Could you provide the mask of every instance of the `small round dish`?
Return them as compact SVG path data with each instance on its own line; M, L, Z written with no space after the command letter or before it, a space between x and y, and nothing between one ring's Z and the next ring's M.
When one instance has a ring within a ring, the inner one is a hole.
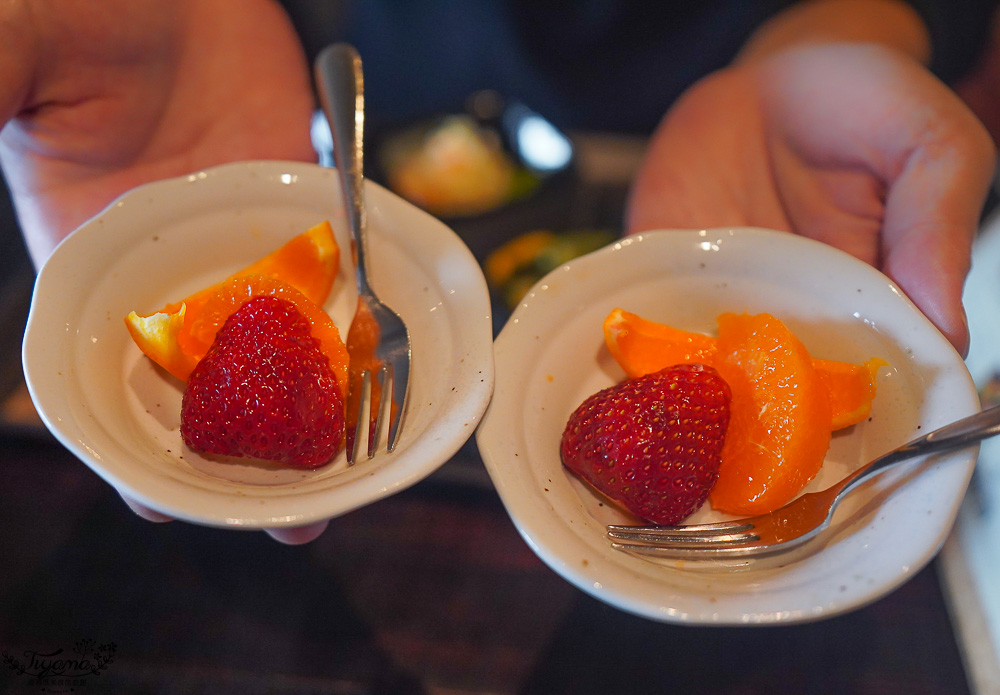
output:
M397 448L347 468L344 452L327 467L303 472L254 462L223 462L198 455L184 445L179 433L182 384L155 366L131 341L123 321L129 311L150 312L226 277L324 219L332 223L341 251L341 269L326 308L345 337L356 302L349 238L335 171L303 163L249 162L228 165L134 189L65 239L42 268L36 284L23 347L25 375L31 397L46 426L70 450L115 488L158 512L200 524L254 529L295 526L333 517L399 491L421 480L449 459L472 434L488 402L493 384L491 308L483 274L468 249L448 227L377 185L367 183L371 281L381 298L401 315L410 330L413 353L409 402Z
M394 128L375 137L374 177L388 184L389 189L450 223L502 215L506 208L523 206L574 169L574 148L570 139L543 116L520 102L507 100L489 89L470 94L464 112L443 114L403 127Z
M785 321L816 357L857 362L880 356L891 365L881 372L871 419L835 434L823 469L806 490L823 489L873 457L979 408L975 388L958 353L890 280L862 262L825 245L790 234L750 228L663 230L627 238L558 268L540 281L518 306L495 342L497 381L493 398L477 434L477 443L492 480L519 531L536 553L567 580L599 599L630 612L661 621L740 625L814 620L851 610L886 594L922 568L937 552L951 528L975 463L975 449L919 460L875 479L842 503L830 528L802 552L766 563L706 561L687 564L655 560L614 550L604 533L607 523L635 523L561 466L558 444L569 414L589 395L625 377L604 346L601 325L615 306L688 330L714 333L715 317L722 312L770 312ZM688 523L727 519L706 505Z

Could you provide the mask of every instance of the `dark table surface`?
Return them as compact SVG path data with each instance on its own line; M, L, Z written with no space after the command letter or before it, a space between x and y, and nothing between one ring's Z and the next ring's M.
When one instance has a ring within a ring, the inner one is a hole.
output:
M381 693L504 694L718 693L737 694L828 693L958 695L969 691L934 564L890 595L856 612L810 624L757 628L691 627L653 622L612 609L574 588L544 565L520 538L491 487L451 477L447 468L474 464L457 460L410 490L337 519L317 541L301 547L282 546L261 533L214 530L181 523L151 524L132 515L110 487L57 445L44 438L7 438L0 447L0 461L7 483L0 488L0 650L25 664L29 654L72 653L83 639L114 646L113 659L99 675L82 679L74 693ZM1 693L61 692L9 668L0 671Z
M180 523L152 524L133 516L112 489L37 427L0 427L0 568L0 693L424 693L430 695L716 693L736 695L796 693L958 695L970 692L934 562L886 598L848 614L810 624L750 628L696 627L652 622L604 605L567 583L539 560L519 536L493 490L471 441L435 475L402 493L334 520L319 540L301 547L282 546L259 532L222 531ZM504 235L538 226L614 224L625 192L619 187L584 191L571 186L552 204L457 228L480 258ZM19 248L7 245L0 275L9 313L0 329L5 382L0 382L0 397L17 388L19 334L31 275ZM29 671L43 660L96 658L105 657L96 675L38 681ZM7 244L12 224L0 227Z

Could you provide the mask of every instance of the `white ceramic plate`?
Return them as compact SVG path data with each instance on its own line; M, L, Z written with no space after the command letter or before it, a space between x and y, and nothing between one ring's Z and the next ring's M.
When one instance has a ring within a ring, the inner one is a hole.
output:
M605 536L606 523L633 523L563 468L557 447L568 416L589 394L625 378L603 345L601 322L613 308L620 307L685 329L714 333L716 316L723 311L769 312L784 320L816 357L850 361L882 356L892 367L881 374L871 419L835 435L824 468L807 490L824 488L869 459L934 428L978 410L977 394L961 359L945 339L886 277L852 257L801 237L764 230L745 228L654 232L627 239L557 269L538 283L517 308L495 342L497 386L476 438L488 470L520 534L546 563L578 587L611 605L658 620L696 623L747 624L813 620L858 607L887 593L925 565L939 549L951 527L975 462L974 449L903 465L850 496L839 509L831 529L796 556L766 563L668 563L614 551ZM723 516L704 507L690 521L720 520Z
M488 292L478 264L461 240L440 222L372 183L366 186L373 288L409 325L413 355L409 401L401 437L394 451L347 469L344 453L329 466L313 471L298 471L253 463L224 463L203 458L184 446L178 431L182 384L155 367L133 344L122 321L129 311L150 312L229 275L325 218L332 222L341 250L341 271L326 308L345 336L356 301L348 233L335 171L308 164L276 162L252 162L229 165L134 189L67 238L47 261L38 278L22 351L30 394L44 422L62 443L114 487L159 512L206 525L254 528L295 526L341 514L408 487L440 467L472 434L488 402L493 384L492 327Z

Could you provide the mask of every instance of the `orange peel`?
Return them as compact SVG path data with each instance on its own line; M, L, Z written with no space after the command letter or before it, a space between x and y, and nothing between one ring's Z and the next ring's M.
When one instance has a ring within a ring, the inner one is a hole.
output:
M340 265L340 250L329 221L324 221L299 234L279 248L216 284L201 290L177 302L170 303L152 314L141 315L134 311L125 317L125 324L133 340L143 353L175 377L185 381L207 350L207 345L189 340L192 328L196 324L207 302L229 281L242 277L270 277L295 289L317 307L322 307L332 290Z

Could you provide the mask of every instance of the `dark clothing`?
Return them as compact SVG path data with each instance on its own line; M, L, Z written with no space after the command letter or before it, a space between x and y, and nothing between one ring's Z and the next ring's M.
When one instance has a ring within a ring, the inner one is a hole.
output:
M576 0L568 2L545 0L358 0L354 2L284 0L311 59L327 43L343 39L356 45L366 65L366 106L373 127L462 109L465 99L476 90L491 89L531 106L564 128L648 133L685 88L705 75L728 64L752 32L775 13L793 4L795 0ZM984 46L996 0L909 0L927 23L933 42L932 71L948 82L968 69Z

